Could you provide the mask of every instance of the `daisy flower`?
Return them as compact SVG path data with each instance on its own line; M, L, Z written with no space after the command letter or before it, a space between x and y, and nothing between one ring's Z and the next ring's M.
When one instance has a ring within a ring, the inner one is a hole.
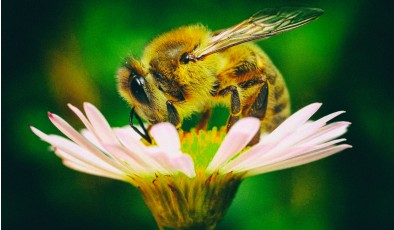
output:
M150 134L154 140L153 144L148 144L134 131L130 127L112 128L98 109L89 103L84 103L85 116L77 107L69 105L70 109L76 114L87 128L79 132L58 116L49 112L49 119L67 138L56 135L48 135L33 127L30 128L37 136L51 145L55 154L61 158L64 165L77 171L127 182L137 187L141 192L145 202L151 211L160 228L168 227L178 229L200 228L205 229L213 229L218 221L222 219L231 203L242 180L248 177L268 172L297 166L322 159L352 146L343 143L346 139L338 138L346 132L350 122L337 122L326 124L344 111L336 112L314 121L308 120L321 107L320 103L310 104L292 115L272 132L261 134L259 142L251 147L247 146L260 128L260 120L250 117L241 119L226 133L215 128L211 130L185 132L176 130L174 126L168 123L161 123L151 127Z

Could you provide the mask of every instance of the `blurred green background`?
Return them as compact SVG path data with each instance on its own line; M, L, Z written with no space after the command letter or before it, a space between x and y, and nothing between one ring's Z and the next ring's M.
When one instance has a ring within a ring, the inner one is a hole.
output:
M248 17L260 8L276 6L308 6L323 8L326 12L319 20L296 30L259 42L285 76L291 94L293 111L315 101L324 103L319 116L340 110L348 111L338 119L354 123L345 137L354 148L324 160L304 166L254 177L244 181L224 220L218 225L218 229L378 229L394 227L394 162L393 133L394 128L393 83L393 25L392 8L385 2L359 0L341 1L143 1L48 1L2 1L2 228L10 229L155 229L156 225L136 188L124 183L79 173L62 166L60 160L28 129L28 125L33 125L48 133L58 133L48 120L45 112L49 110L60 115L78 127L83 127L65 106L69 102L80 107L83 101L89 101L98 106L114 127L127 124L129 109L116 93L114 75L124 56L141 55L143 47L155 36L172 28L191 23L201 23L215 30L228 27ZM223 112L217 111L218 120L225 120Z

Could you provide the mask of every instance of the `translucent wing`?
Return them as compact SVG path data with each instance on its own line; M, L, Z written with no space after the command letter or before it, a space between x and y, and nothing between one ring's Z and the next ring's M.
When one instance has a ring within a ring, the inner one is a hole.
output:
M285 8L269 8L261 10L246 20L230 28L217 32L211 39L208 45L202 47L198 47L189 57L192 59L200 59L206 56L239 44L254 40L258 40L270 37L301 26L319 17L325 11L315 8L303 8L287 7Z

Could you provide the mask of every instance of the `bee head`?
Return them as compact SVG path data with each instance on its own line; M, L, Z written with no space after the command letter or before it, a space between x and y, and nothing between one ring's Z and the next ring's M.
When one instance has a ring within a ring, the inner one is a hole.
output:
M135 109L135 113L145 120L154 123L169 121L169 112L166 103L170 101L175 103L181 119L190 115L199 110L203 103L201 99L210 97L213 87L216 83L216 78L218 70L222 64L218 60L218 55L212 55L207 58L201 59L194 59L193 52L198 46L206 44L211 32L206 28L199 25L183 27L164 34L156 38L146 47L141 60L136 60L128 57L118 72L118 88L121 95Z
M133 59L126 59L122 67L118 71L117 76L119 94L134 108L136 114L137 114L150 123L153 124L166 120L166 104L165 106L166 99L162 92L158 90L153 81L151 74L145 72L141 63Z

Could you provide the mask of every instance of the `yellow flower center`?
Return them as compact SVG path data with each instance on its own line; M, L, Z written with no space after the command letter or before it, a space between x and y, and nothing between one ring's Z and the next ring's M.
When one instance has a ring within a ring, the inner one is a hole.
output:
M192 158L194 162L196 171L197 173L205 170L219 148L226 134L224 126L219 130L215 127L210 130L201 130L197 131L193 129L189 132L180 131L181 148L182 152L189 154Z

